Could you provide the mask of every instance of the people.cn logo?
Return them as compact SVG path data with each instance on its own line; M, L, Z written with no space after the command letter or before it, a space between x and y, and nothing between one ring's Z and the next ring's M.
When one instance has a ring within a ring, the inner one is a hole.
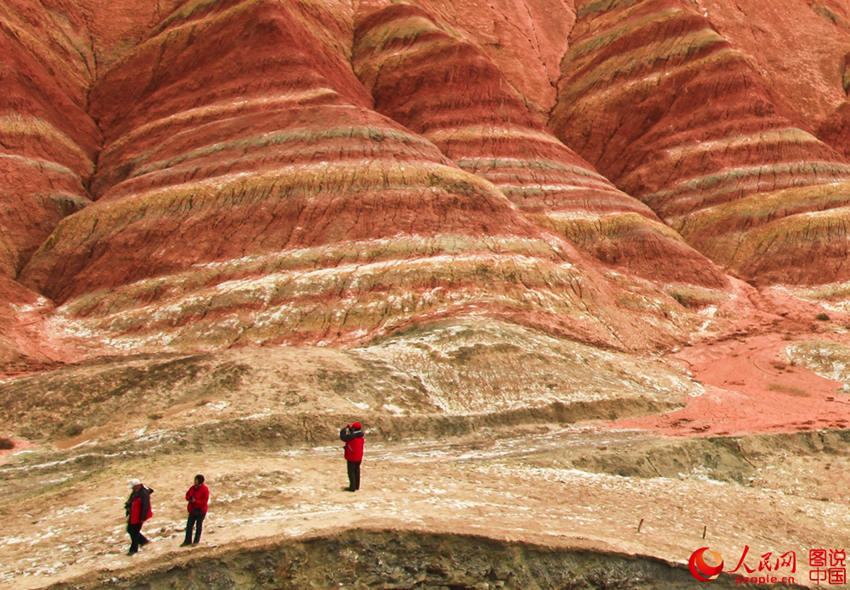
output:
M711 550L707 547L702 547L692 553L688 563L690 572L698 581L705 582L709 582L717 579L723 568L724 563L720 554ZM706 559L707 554L709 558L708 562Z

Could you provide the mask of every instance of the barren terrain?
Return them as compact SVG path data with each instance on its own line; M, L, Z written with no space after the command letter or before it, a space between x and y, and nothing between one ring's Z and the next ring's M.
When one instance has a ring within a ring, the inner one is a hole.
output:
M694 551L705 546L725 560L717 586L732 587L741 573L761 575L768 586L840 587L841 559L850 547L850 222L850 0L582 0L0 0L0 587L5 588L596 588L668 589L698 586L687 565ZM131 477L155 488L149 546L129 558L123 508ZM206 474L213 500L200 547L182 548L183 493L198 472ZM367 441L362 490L348 494L338 428L354 419L364 423ZM830 552L831 571L813 564L816 549Z
M599 349L504 324L475 322L422 328L364 347L345 350L294 348L237 349L214 355L152 355L88 362L5 382L0 391L19 432L26 434L0 468L0 512L4 518L0 580L7 588L134 586L157 580L188 588L206 574L216 587L262 587L398 586L523 587L521 566L483 573L439 552L474 557L480 565L501 551L554 551L555 564L539 566L576 583L640 588L685 587L695 583L685 567L692 550L708 545L724 557L728 573L748 546L747 566L755 568L764 553L796 552L796 583L809 586L808 549L845 547L848 527L848 418L846 329L837 319L817 320L807 305L778 292L759 316L740 319L731 335L664 355L637 356ZM122 504L130 477L139 477L154 489L154 518L144 526L153 542L135 557L127 557ZM181 497L196 471L206 475L214 497L200 547L180 548L185 507ZM349 494L336 429L353 418L363 420L368 437L362 490ZM341 568L328 570L322 556L303 549L309 547L346 547ZM434 553L408 551L417 538L449 561L433 571ZM263 580L244 577L269 558L277 563ZM62 421L36 392L73 414L75 422ZM519 562L530 568L535 559L524 553Z

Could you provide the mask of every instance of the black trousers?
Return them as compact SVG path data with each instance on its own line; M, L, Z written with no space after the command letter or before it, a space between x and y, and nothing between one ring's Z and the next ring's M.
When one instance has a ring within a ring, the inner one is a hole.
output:
M185 538L184 543L188 544L192 542L196 544L199 542L201 536L203 523L205 516L204 512L196 516L190 513L188 517L185 532ZM195 529L194 538L192 541L192 535L193 528Z
M349 482L349 490L358 490L360 486L360 469L361 461L347 461L347 470Z
M148 540L141 532L142 523L132 524L128 523L127 531L131 539L131 545L129 551L131 553L136 553L140 547L148 543Z

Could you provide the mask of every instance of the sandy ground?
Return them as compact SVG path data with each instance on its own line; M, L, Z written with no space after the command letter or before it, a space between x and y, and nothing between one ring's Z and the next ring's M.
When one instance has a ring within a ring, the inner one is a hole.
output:
M187 552L199 556L268 539L291 538L355 527L481 534L500 539L646 555L685 565L693 550L707 545L724 556L728 573L747 550L746 566L756 569L763 554L796 554L796 582L809 585L808 550L850 548L850 454L847 449L850 397L845 391L850 355L847 317L816 321L816 308L777 293L762 294L764 313L742 318L725 334L649 359L596 351L510 332L511 349L498 348L508 332L485 338L477 331L465 344L453 330L423 333L414 341L392 342L360 352L256 350L216 359L139 360L132 366L86 367L29 384L31 392L52 381L70 401L109 379L138 376L137 394L160 409L129 424L115 416L72 437L34 446L15 436L16 448L0 456L0 589L36 588L96 570L127 573L184 559ZM334 432L311 432L306 421L292 444L263 444L263 429L231 431L261 436L250 440L221 438L220 425L266 420L275 414L314 417L313 429L342 411L372 416L375 430L369 431L361 492L345 493L345 466ZM153 543L128 558L123 506L132 476L154 487L154 517L144 528ZM483 406L493 393L482 386L504 383L505 375L514 375L509 396L499 397L506 420L446 421L434 411L448 403L433 392L479 387L468 399L458 397L458 418ZM185 519L184 494L196 472L206 474L213 498L200 547L180 549ZM613 420L576 422L573 415L516 413L520 388L544 392L539 403L587 404L605 400ZM670 408L678 398L682 406L667 413L624 419L623 407L643 394L647 402ZM157 432L177 432L195 443L179 446L179 437L147 454L138 445L160 444ZM23 413L31 430L50 425L51 415ZM816 359L807 357L801 345L812 342L828 351ZM233 384L215 391L210 375L229 376ZM450 370L430 359L461 358ZM215 431L218 438L210 444L196 444ZM410 431L387 428L395 423L412 425ZM526 384L516 375L524 367Z
M116 571L149 566L191 550L201 556L220 547L268 537L290 537L351 527L384 527L482 534L500 539L532 541L556 546L585 547L658 557L684 564L693 550L708 545L736 564L747 545L750 568L767 552L796 551L798 583L807 581L806 551L818 547L843 548L850 528L850 492L824 476L850 468L850 456L793 457L780 465L763 464L750 484L716 481L696 472L672 477L638 478L564 468L561 459L574 447L591 450L633 445L644 437L638 433L593 427L558 429L541 426L537 432L492 432L460 440L368 444L361 491L345 493L345 469L338 446L323 446L268 453L242 452L176 455L116 463L75 477L73 488L40 494L37 486L50 486L70 473L30 464L31 475L19 480L6 470L7 483L16 480L15 501L1 505L5 531L0 539L0 588L34 588L95 569ZM128 557L122 505L126 494L125 481L135 475L154 488L154 517L143 528L153 541L136 556ZM192 549L180 548L185 511L182 497L195 471L205 472L213 497L201 545ZM184 482L173 475L185 472Z
M694 381L703 386L701 395L689 395L682 409L660 415L622 420L616 423L616 427L647 429L660 434L676 436L742 435L766 432L789 432L847 428L850 423L850 397L844 389L845 381L818 374L809 359L793 353L795 344L813 341L843 346L850 342L848 314L832 312L832 316L823 316L823 307L792 296L781 287L748 294L758 310L754 313L734 316L730 332L716 339L707 339L668 354L666 360L685 369ZM846 358L831 359L830 374L846 364Z

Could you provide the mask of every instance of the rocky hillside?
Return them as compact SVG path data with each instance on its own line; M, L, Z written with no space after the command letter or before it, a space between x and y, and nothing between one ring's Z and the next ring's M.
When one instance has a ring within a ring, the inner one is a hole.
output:
M13 0L0 9L4 83L0 131L5 196L0 207L0 283L4 296L0 358L7 374L126 350L216 350L240 344L359 344L419 323L474 316L499 318L595 344L638 351L690 341L701 309L734 300L735 313L748 313L748 298L735 298L732 275L760 286L822 287L821 298L840 298L847 279L845 214L850 188L850 161L845 153L845 64L850 31L847 7L836 1L785 0L764 9L759 3L689 0L518 2L310 2L177 0L105 7L97 2Z
M0 5L0 496L0 588L163 585L329 586L354 577L364 586L529 587L529 579L593 587L689 587L688 555L708 543L731 563L743 552L798 551L798 583L808 583L807 547L842 548L848 524L846 481L850 378L850 235L850 0L114 0L4 0ZM152 545L128 563L120 496L129 477L142 477L158 490ZM178 551L185 470L206 472L215 493L205 548ZM370 447L362 495L340 492L338 426L356 418L365 424ZM325 567L341 543L353 546L342 568Z

